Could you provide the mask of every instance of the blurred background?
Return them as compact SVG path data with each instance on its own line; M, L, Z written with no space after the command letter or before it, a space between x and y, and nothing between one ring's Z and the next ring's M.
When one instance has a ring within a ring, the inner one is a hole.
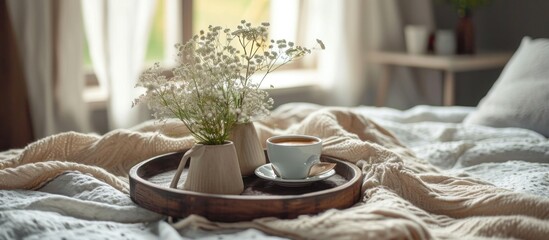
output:
M209 25L217 25L234 29L242 19L255 24L271 22L271 38L276 39L284 38L308 47L314 47L317 39L322 39L326 46L326 51L318 51L269 75L265 86L274 85L269 91L275 102L275 107L288 102L307 102L324 105L341 106L375 105L380 75L380 65L369 61L368 56L375 52L395 52L409 54L404 29L408 26L419 26L427 31L426 51L422 55L438 55L433 49L435 32L444 30L457 40L459 24L469 20L473 51L464 54L473 56L485 52L514 52L523 37L549 38L549 29L543 25L549 21L549 0L355 0L341 1L319 0L132 0L0 0L0 79L2 86L0 90L0 150L23 147L31 142L50 135L66 131L103 134L115 128L129 128L150 118L146 107L131 108L131 101L140 94L134 86L142 71L158 62L167 69L175 65L175 43L183 42ZM442 75L436 70L396 67L391 69L393 81L389 88L384 106L399 109L406 109L419 104L440 105L442 100ZM476 106L497 79L502 68L456 73L455 105ZM457 50L457 41L453 39L445 44L452 50L444 55L449 58L462 55Z

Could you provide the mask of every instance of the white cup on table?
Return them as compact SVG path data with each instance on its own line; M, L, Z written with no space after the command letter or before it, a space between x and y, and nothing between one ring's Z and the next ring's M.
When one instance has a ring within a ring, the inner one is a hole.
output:
M405 28L405 38L406 46L408 53L413 54L424 54L427 52L429 32L428 28L426 26L418 25L407 25Z

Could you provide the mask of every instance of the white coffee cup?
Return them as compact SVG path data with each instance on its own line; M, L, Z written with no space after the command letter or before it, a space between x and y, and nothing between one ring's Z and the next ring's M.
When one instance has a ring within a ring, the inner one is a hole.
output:
M409 25L405 27L405 38L406 46L408 53L413 54L424 54L427 52L429 32L427 26L417 25Z
M308 177L310 168L316 163L320 162L320 157L322 149L322 140L317 137L305 135L282 135L268 138L266 142L268 158L276 172L284 179L303 179Z

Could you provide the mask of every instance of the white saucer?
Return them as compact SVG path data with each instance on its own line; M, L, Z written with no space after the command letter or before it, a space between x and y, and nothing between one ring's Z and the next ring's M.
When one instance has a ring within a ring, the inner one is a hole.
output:
M299 187L307 185L317 181L320 181L329 178L335 174L335 170L332 169L324 173L303 179L284 179L277 176L274 172L270 163L263 165L259 167L254 171L256 176L263 179L275 182L278 185L288 187Z

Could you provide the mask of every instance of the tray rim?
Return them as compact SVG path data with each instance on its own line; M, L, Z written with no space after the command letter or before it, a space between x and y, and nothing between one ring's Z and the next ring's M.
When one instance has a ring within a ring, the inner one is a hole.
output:
M304 198L326 194L329 194L343 190L351 186L363 176L359 168L355 165L346 161L329 155L321 154L321 157L331 158L346 165L352 169L356 173L354 177L350 179L345 183L336 187L319 191L296 195L237 195L221 194L203 193L161 186L153 183L141 177L137 173L140 167L150 162L166 156L188 151L188 148L181 151L166 153L152 157L133 166L129 172L129 180L132 181L132 179L153 188L155 188L177 194L193 195L199 197L203 197L223 199L246 200L254 201L259 200L286 200L291 199Z
M346 165L352 169L355 173L355 175L345 183L336 187L319 191L296 195L237 195L219 194L203 193L185 190L166 187L158 185L144 179L137 174L139 168L148 163L162 157L187 151L190 149L184 149L180 151L167 153L152 157L133 166L129 172L129 182L133 180L150 187L174 193L175 194L182 194L200 197L215 198L220 199L243 200L243 201L250 200L252 201L257 200L285 200L300 199L319 196L319 195L330 194L341 191L355 184L362 176L360 169L355 165L342 159L324 154L321 154L321 157L330 158ZM129 185L132 187L133 183ZM130 188L130 193L132 192Z

